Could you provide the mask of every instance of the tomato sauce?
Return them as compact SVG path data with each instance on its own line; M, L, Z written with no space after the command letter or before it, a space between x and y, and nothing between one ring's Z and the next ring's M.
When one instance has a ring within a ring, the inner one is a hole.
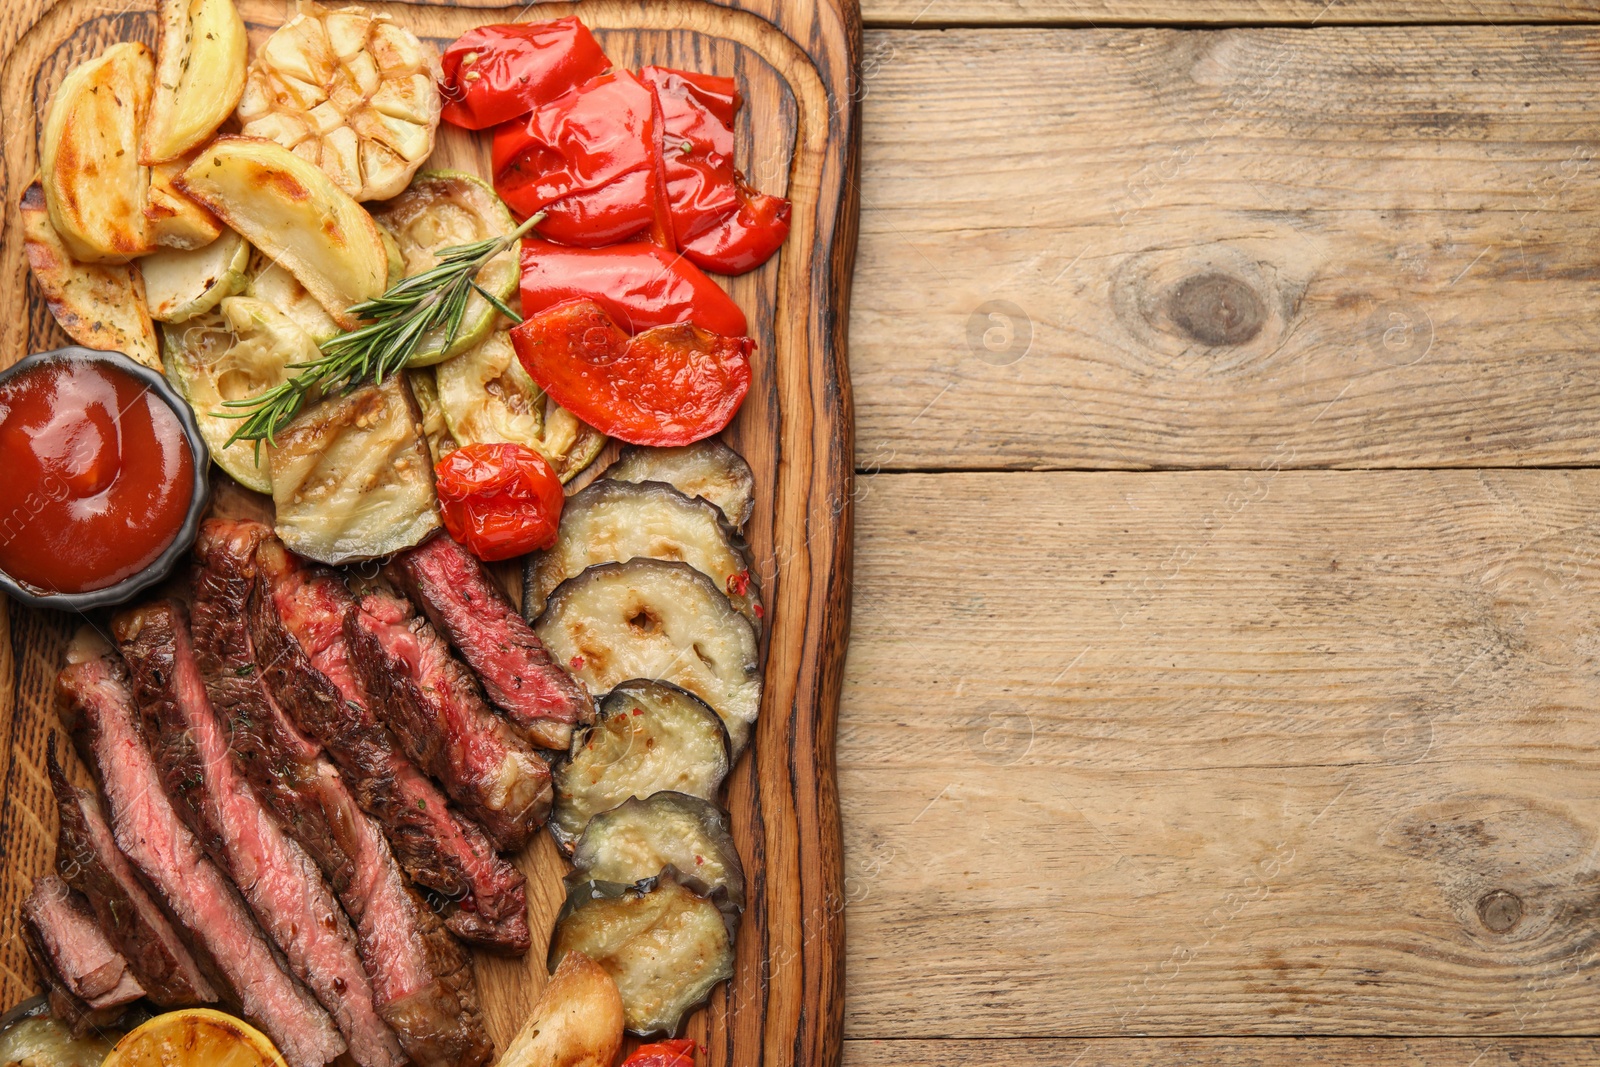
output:
M178 417L146 384L109 361L62 358L37 363L0 385L0 570L19 582L43 592L82 593L111 586L152 564L173 541L184 522L193 494L194 458Z

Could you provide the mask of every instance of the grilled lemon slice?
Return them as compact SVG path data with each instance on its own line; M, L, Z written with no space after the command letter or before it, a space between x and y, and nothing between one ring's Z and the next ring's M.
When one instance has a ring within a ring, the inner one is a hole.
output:
M271 138L322 169L356 200L387 199L400 193L432 150L442 105L438 89L438 57L413 34L388 18L353 7L330 12L313 0L300 0L298 14L266 40L250 68L238 113L245 136Z
M126 1035L103 1062L102 1067L287 1067L286 1061L269 1040L255 1028L227 1014L211 1009L185 1009L155 1017Z

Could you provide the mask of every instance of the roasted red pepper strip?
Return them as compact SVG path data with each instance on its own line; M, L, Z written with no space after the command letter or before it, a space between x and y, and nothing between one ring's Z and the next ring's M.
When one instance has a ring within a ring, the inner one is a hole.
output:
M694 1067L694 1056L695 1042L689 1039L676 1039L640 1046L620 1067Z
M449 534L480 559L487 561L504 560L554 545L565 495L560 480L546 460L537 452L520 445L507 443L464 445L441 460L434 471L442 518Z
M466 129L479 130L525 115L603 73L612 65L593 36L577 17L568 17L547 22L487 25L469 31L447 48L442 57L443 120Z
M544 210L546 216L538 228L541 235L564 244L596 247L624 240L649 229L656 220L659 149L654 96L633 74L623 71L603 75L533 111L527 118L497 127L492 152L496 192L523 218Z
M747 320L742 310L718 285L687 260L649 242L632 242L602 249L572 248L528 237L522 247L522 311L528 316L577 297L594 300L627 331L634 333L653 327L688 322L724 336L741 336L748 332Z
M644 67L639 79L654 90L661 108L663 166L676 242L685 255L703 269L729 274L744 273L764 263L784 243L790 228L790 205L788 200L755 191L734 166L733 119L742 102L732 79L658 67Z
M519 359L534 381L563 408L602 432L634 445L683 446L716 434L730 422L748 392L751 376L749 356L755 345L749 338L721 336L688 323L652 328L630 339L595 301L582 299L559 304L528 318L510 334Z

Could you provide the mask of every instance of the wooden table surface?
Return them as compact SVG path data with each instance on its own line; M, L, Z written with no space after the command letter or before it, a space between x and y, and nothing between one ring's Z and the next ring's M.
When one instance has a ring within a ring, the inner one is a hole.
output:
M1554 0L867 0L860 247L849 333L859 439L855 611L838 746L847 868L847 1067L1310 1064L1600 1064L1600 880L1600 256L1600 3ZM0 54L51 1L7 0L0 8Z

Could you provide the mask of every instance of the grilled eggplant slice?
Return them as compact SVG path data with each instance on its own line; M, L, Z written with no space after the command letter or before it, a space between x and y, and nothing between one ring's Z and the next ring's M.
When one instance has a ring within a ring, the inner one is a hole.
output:
M490 186L474 176L452 171L433 171L418 175L407 189L374 212L375 219L394 234L403 258L405 277L422 273L438 265L437 251L448 247L469 244L510 233L517 225L510 212ZM469 295L467 308L454 341L445 346L443 327L422 338L407 365L414 367L432 365L466 352L490 336L500 317L498 310L479 292ZM520 276L518 249L510 248L480 269L475 279L478 286L503 302L512 298Z
M218 129L237 105L244 91L247 56L246 28L233 0L162 0L158 76L148 122L143 133L140 161L150 166L176 159L203 143Z
M592 565L644 557L684 562L708 577L725 592L730 602L759 631L761 610L744 542L714 504L687 496L661 481L634 483L601 478L567 500L563 507L557 540L554 546L530 559L523 593L530 612L540 612L550 593L563 582Z
M733 525L742 528L748 521L753 508L754 492L754 475L747 462L728 446L713 438L686 446L669 448L630 446L606 472L605 477L627 482L658 481L670 484L686 495L699 497L717 505Z
M72 70L50 98L40 148L41 177L52 223L75 259L84 262L125 262L154 248L144 209L150 173L139 162L139 137L149 109L154 79L154 61L147 47L137 42L117 43Z
M626 562L597 565L557 587L533 628L547 649L596 696L629 679L648 678L674 683L701 698L721 717L730 735L734 757L743 749L759 711L761 689L756 632L711 580L685 563L637 557Z
M295 278L286 268L257 251L253 253L247 270L248 280L246 291L248 295L272 305L290 318L319 346L338 335L340 327L313 296Z
M495 332L474 348L435 368L441 406L453 436L461 443L515 443L533 449L543 455L564 483L586 468L604 447L606 438L545 395L523 368L505 332Z
M227 444L238 425L238 419L224 417L225 401L247 399L279 384L290 374L289 364L317 359L319 352L309 338L282 313L265 302L245 297L223 299L219 312L201 315L163 329L167 378L190 404L214 462L244 487L267 494L273 491L267 451L244 441Z
M392 376L380 385L369 384L345 395L329 398L299 415L269 451L277 534L295 553L324 563L339 564L385 556L419 543L440 526L430 457L423 436L420 414L402 376Z
M382 236L371 216L319 168L271 141L226 135L213 142L177 180L178 189L207 208L273 260L286 267L342 328L353 328L359 323L346 309L381 294L388 287L389 257Z
M152 319L168 323L184 322L215 307L224 299L239 293L245 286L250 251L247 243L236 233L228 229L209 245L195 250L166 250L142 258L139 263Z
M666 790L708 800L714 798L731 765L727 733L719 717L703 701L679 687L658 681L632 680L619 685L601 702L599 723L575 735L571 756L557 767L554 775L555 805L548 826L565 852L571 849L592 818L632 798L645 798ZM614 879L629 882L658 873L660 864L633 877Z
M733 975L735 917L724 901L701 895L682 883L677 871L669 867L660 876L632 885L591 881L572 886L556 924L546 965L554 971L569 952L583 952L611 975L621 996L627 1030L639 1035L676 1034L685 1015L704 1002L714 986Z
M51 223L42 186L37 180L25 190L20 205L26 259L48 307L66 335L90 349L122 352L143 365L159 370L161 365L157 335L147 307L144 283L139 271L131 265L81 263L72 256Z
M569 883L593 880L629 884L655 876L668 866L678 869L686 883L705 895L721 890L733 906L743 909L745 875L730 833L728 814L708 800L681 792L662 791L643 798L633 797L611 810L592 816L572 855L575 871L567 877Z

